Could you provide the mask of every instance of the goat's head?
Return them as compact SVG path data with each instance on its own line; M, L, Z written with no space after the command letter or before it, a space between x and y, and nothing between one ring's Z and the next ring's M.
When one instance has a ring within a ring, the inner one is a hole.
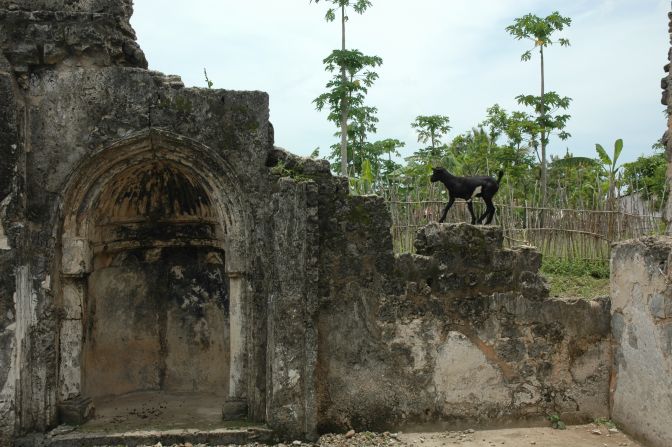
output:
M439 181L443 178L445 177L448 172L442 167L435 167L437 168L432 168L432 174L430 178L430 182L435 182Z

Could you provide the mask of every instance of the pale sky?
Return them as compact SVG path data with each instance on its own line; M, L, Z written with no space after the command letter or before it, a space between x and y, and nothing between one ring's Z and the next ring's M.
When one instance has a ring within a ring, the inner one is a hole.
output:
M483 121L486 108L497 102L508 110L522 109L514 102L518 94L539 94L539 65L538 52L530 62L520 62L520 55L531 46L527 42L517 41L504 31L514 19L530 12L544 17L555 10L573 19L572 27L557 36L570 38L572 47L555 46L546 51L546 88L573 98L567 130L574 136L565 142L553 140L549 148L550 154L564 154L567 148L576 155L595 156L594 145L599 142L611 153L615 139L624 138L623 162L651 152L651 145L660 138L666 127L660 85L669 45L667 13L670 9L670 0L372 0L374 6L362 16L352 13L347 28L347 47L384 58L377 83L370 89L367 104L379 108L378 133L369 139L397 138L407 143L402 155L407 156L420 147L410 123L419 115L449 115L453 129L447 140ZM340 44L340 25L323 21L327 5L301 0L135 0L135 13L131 21L152 69L181 76L187 86L205 87L204 66L216 89L259 90L269 92L271 117L275 129L276 145L305 156L318 146L323 157L335 141L335 127L326 121L326 112L318 113L311 101L324 91L328 76L321 61Z

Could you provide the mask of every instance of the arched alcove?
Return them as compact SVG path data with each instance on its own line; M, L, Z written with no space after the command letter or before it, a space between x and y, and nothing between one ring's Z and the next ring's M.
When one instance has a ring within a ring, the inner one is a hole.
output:
M246 380L259 380L250 377L245 368L246 313L242 311L245 300L245 270L248 262L246 244L247 215L237 179L225 161L208 148L190 140L164 132L154 130L141 133L102 150L85 161L74 171L64 197L62 214L60 296L65 316L60 328L59 399L63 401L79 396L108 399L136 392L186 392L245 399Z
M87 305L84 310L83 382L82 392L93 398L147 390L204 392L228 397L230 354L228 280L224 266L223 233L205 188L189 172L173 162L158 159L142 162L124 169L107 182L93 204L91 235L93 263L86 285Z

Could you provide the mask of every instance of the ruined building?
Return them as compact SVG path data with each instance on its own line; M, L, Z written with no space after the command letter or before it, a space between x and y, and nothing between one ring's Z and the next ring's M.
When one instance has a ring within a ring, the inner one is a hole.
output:
M268 428L277 436L311 438L323 430L380 429L436 422L498 424L518 419L537 423L553 412L569 422L609 415L613 381L610 300L566 301L551 299L539 273L540 255L531 248L503 249L501 232L493 227L430 225L418 234L416 255L393 256L389 215L382 198L349 196L347 179L331 176L327 162L301 158L274 147L268 97L265 93L185 88L179 78L150 71L129 24L132 0L0 0L0 445L49 430L74 414L86 420L91 411L139 392L181 396L182 402L236 409L238 416Z

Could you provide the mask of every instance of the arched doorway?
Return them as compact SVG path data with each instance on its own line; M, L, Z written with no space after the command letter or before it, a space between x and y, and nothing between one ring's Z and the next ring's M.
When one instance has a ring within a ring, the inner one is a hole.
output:
M220 402L232 397L245 399L245 318L241 309L244 301L246 260L244 247L246 220L236 182L225 162L208 149L193 142L164 132L152 131L139 134L102 151L81 165L73 176L65 196L61 240L62 259L59 292L65 316L60 327L59 398L62 402L81 395L100 403L117 401L134 393L179 393L192 399L216 399Z

